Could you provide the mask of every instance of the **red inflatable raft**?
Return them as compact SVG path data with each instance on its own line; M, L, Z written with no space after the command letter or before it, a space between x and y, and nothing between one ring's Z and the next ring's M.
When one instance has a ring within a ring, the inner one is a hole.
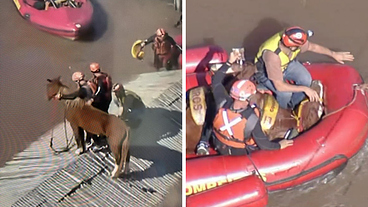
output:
M212 45L211 46L201 47L191 48L187 48L186 53L186 73L197 73L202 72L209 71L209 64L223 63L227 61L228 57L226 50L218 46Z
M355 69L347 65L329 64L313 64L306 66L314 79L321 80L325 89L324 93L325 115L317 125L297 137L294 141L294 145L283 150L271 151L257 151L248 156L221 156L187 157L186 166L186 191L188 206L203 206L203 202L210 197L214 197L207 206L232 206L231 204L240 200L244 203L253 202L258 199L261 204L265 198L261 185L268 191L272 191L290 188L317 178L331 171L340 171L350 158L360 150L366 140L368 131L368 93L355 85L364 83L361 77ZM187 89L204 84L210 84L209 74L204 73L187 75ZM257 179L245 179L253 175L258 175ZM198 77L204 78L205 82L198 81ZM236 194L229 196L229 191Z
M71 6L62 6L58 8L54 8L51 3L48 10L38 10L33 7L35 0L13 0L13 1L21 16L27 20L39 29L50 33L56 35L64 37L70 39L74 40L80 37L85 32L89 30L92 22L93 8L89 0L74 0L75 4L78 7L74 8Z

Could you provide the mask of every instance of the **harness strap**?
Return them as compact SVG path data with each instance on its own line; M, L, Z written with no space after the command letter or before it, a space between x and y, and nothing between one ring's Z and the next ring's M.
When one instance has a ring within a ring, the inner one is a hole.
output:
M273 52L278 55L279 55L279 54L281 51L280 47L279 47Z
M214 129L217 133L218 135L225 139L233 142L240 143L246 145L245 143L233 137L228 137L222 134L222 133L219 129L215 128Z
M251 134L256 125L259 118L257 117L255 113L253 113L247 118L247 122L244 132L244 138L247 139L252 136L251 135Z

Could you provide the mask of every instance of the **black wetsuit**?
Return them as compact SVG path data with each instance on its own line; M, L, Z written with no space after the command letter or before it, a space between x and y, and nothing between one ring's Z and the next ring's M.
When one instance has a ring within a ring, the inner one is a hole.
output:
M68 94L62 95L62 98L65 99L71 100L76 98L78 97L85 100L86 101L90 100L93 96L93 92L91 88L86 84L82 86L80 86L80 88L78 90Z
M176 44L176 43L174 39L170 36L167 34L166 34L163 40L164 41L166 41L170 42L174 47ZM146 39L146 42L145 40L146 45L147 45L154 42L155 38L156 38L156 34L153 35Z
M94 100L91 106L93 106L107 113L112 99L111 92L111 87L107 86L106 78L108 75L106 74L104 74L98 77L97 78L97 89L94 95L93 94Z

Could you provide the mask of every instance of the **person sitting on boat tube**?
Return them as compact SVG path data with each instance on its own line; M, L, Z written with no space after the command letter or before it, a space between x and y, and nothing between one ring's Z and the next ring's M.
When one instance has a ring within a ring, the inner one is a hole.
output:
M296 59L299 54L308 51L329 56L335 59L338 63L344 64L344 61L353 61L354 59L353 55L348 52L336 52L317 44L311 42L307 39L314 34L311 30L306 31L300 27L295 26L286 29L277 33L263 43L260 47L255 59L255 63L257 67L257 71L254 75L255 81L272 91L281 108L292 109L302 101L305 97L306 94L310 101L319 101L320 98L315 90L311 89L310 87L312 80L311 76L307 69ZM295 85L289 84L283 80L287 80L295 82Z
M167 71L168 70L174 69L179 67L178 58L180 54L177 47L178 47L177 43L175 41L163 28L159 28L154 35L153 35L142 42L141 45L142 49L146 45L152 43L153 43L152 49L154 50L154 67L158 70L159 70L164 67Z
M234 83L230 91L230 97L222 83L226 75L226 71L230 68L233 63L241 57L238 52L232 52L227 62L221 66L212 78L212 90L216 106L216 115L213 121L212 130L214 144L216 149L220 154L229 155L242 155L258 149L265 150L273 150L282 149L293 145L293 140L288 140L284 139L277 143L269 141L269 140L262 130L259 117L259 112L255 105L249 105L249 98L256 93L256 86L250 80L244 79L239 80ZM209 154L209 140L210 136L202 136L197 148L197 154L202 155ZM202 130L206 131L207 129Z
M39 10L48 10L48 9L50 5L50 4L55 7L59 7L62 3L66 2L68 0L39 0L35 2L33 6L35 6L33 7Z

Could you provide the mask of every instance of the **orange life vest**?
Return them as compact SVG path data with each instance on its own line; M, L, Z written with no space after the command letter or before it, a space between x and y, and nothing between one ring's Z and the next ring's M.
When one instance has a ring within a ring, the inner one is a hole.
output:
M244 132L247 123L247 119L240 114L233 111L229 109L221 108L214 119L213 126L213 130L216 138L224 144L231 147L238 148L246 148L248 145L253 146L257 146L253 138L244 136ZM255 113L259 118L259 112L257 108L254 108Z
M163 41L162 39L162 41L157 38L159 37L156 37L153 45L155 52L158 55L163 55L168 54L171 50L171 46L172 46L170 42L169 41L164 39Z

